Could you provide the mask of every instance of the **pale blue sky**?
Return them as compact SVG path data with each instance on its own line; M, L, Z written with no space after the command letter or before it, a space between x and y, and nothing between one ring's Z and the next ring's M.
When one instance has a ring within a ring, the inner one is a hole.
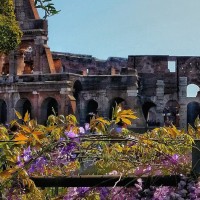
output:
M49 45L52 51L58 51L93 55L98 58L105 59L110 56L127 57L131 55L200 55L200 45L199 41L200 33L200 0L54 0L56 7L62 11L59 14L49 18Z

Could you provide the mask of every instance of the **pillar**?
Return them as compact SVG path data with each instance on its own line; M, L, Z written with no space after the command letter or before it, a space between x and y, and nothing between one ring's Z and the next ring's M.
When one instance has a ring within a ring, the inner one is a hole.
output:
M180 121L180 129L185 129L186 131L187 127L187 104L184 103L184 101L187 97L187 77L179 77L179 92L178 96L179 96L180 107L179 111L180 115L179 117L180 119L179 123Z
M179 92L178 96L179 94L179 99L182 99L187 97L187 77L179 77Z
M16 55L16 59L17 67L16 65L17 71L17 75L22 75L24 70L25 63L24 62L24 55L21 51L21 54L19 51Z
M33 96L33 103L32 112L32 116L34 119L38 119L39 117L39 110L40 112L38 100L39 98L39 93L35 90L32 92Z
M0 76L2 73L3 65L5 61L4 62L5 56L6 55L0 55Z
M164 126L164 119L163 114L164 104L163 106L164 101L163 103L164 97L164 81L162 80L157 80L156 87L156 93L157 103L156 101L157 107L156 106L157 115L157 119L155 120L159 121L161 126Z
M33 63L33 73L36 74L42 74L43 70L42 68L43 64L42 62L43 62L42 60L43 56L41 56L45 53L43 52L44 50L44 44L46 44L47 38L46 36L37 36L35 40L34 54Z
M16 53L15 51L11 51L9 55L9 82L14 82L14 77L16 76L17 72L17 61L16 56L17 58Z

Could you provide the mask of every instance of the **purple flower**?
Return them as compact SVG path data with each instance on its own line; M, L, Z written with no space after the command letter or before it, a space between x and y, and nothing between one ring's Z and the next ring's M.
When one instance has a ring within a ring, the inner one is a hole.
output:
M90 124L89 123L85 123L85 131L89 131L90 129Z
M22 161L21 156L18 155L17 158L17 163L15 163L19 166L17 167L23 167L24 165L24 163Z
M77 134L76 134L70 130L69 132L65 132L65 135L71 139L78 137L77 136Z
M31 166L28 171L30 173L36 172L36 171L40 172L44 172L44 168L47 162L47 161L44 157L40 157L32 164L31 165Z
M32 158L31 154L30 145L28 148L24 150L23 154L23 158L25 162L27 162Z
M134 172L136 176L146 174L152 171L152 167L150 165L146 167L142 166L136 167L135 172Z
M100 190L100 199L106 199L106 197L107 197L109 193L109 189L106 187L102 187L98 190Z
M169 159L172 164L178 164L179 159L179 155L178 154L174 154L174 155L169 158L171 159Z
M85 129L83 127L79 127L80 134L85 134Z
M89 190L89 187L78 187L76 191L78 192L78 196L83 197L84 197Z

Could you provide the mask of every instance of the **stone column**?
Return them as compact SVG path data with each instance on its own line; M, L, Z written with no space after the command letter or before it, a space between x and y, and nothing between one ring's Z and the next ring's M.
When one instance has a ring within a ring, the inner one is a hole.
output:
M15 106L17 102L20 98L20 96L18 92L13 88L8 88L10 89L6 92L6 96L7 102L6 100L7 108L7 121L9 122L14 119L16 119L15 110L14 112Z
M16 53L15 51L11 51L9 55L9 82L13 82L14 80L15 75L16 77L17 71L16 67L17 65Z
M17 64L16 69L17 67L17 75L22 75L24 70L25 63L24 62L24 54L19 52L16 54L16 60Z
M164 81L162 80L157 80L156 87L156 93L157 103L156 101L157 105L156 109L157 111L157 121L159 121L161 126L165 125L164 124L163 110L164 108L163 102L164 98Z
M32 113L32 117L35 119L39 119L39 107L38 109L39 105L38 101L39 95L39 93L38 92L34 90L32 93L33 95L33 102Z
M80 111L79 116L80 124L83 125L85 121L86 117L86 105L87 107L86 102L87 101L83 100L80 102Z
M41 74L42 72L42 56L44 49L44 44L46 43L47 39L47 37L45 36L37 36L35 40L34 54L33 63L33 73L36 74Z
M107 111L109 108L109 104L108 99L106 95L106 90L100 90L98 94L98 100L99 104L98 105L98 115L102 117L108 118L109 117Z
M187 105L185 104L180 104L179 114L180 112L179 119L180 119L179 123L180 129L183 129L187 130Z
M179 99L182 99L187 97L187 77L179 77L179 92L178 96L179 94Z
M75 105L76 103L75 98L74 98L70 87L66 87L68 88L61 88L60 93L60 97L61 101L60 104L61 102L60 107L59 114L66 116L66 115L70 114L69 111L69 107L75 106L75 107L75 108L73 108L72 107L71 113L72 111L74 115L76 111L76 105ZM74 105L71 104L74 103ZM74 111L73 109L75 109ZM73 101L75 102L72 102Z
M184 103L184 101L187 97L187 77L179 77L179 102L181 102L180 105L179 113L179 117L180 121L179 120L180 128L181 129L185 129L186 131L187 127L187 104Z
M4 62L5 57L6 56L2 55L0 57L0 75L2 75L2 71L3 67L5 60Z

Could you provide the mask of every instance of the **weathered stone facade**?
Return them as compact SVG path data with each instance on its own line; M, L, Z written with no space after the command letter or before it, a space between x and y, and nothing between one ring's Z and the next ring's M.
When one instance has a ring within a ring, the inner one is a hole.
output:
M70 113L75 113L81 124L85 123L92 113L96 114L109 118L111 115L112 107L117 103L122 103L125 108L130 108L137 112L139 119L135 121L133 126L137 128L145 128L153 126L168 125L171 121L175 125L181 128L186 128L189 116L191 122L200 113L196 112L193 117L188 115L189 103L193 102L197 102L197 107L200 111L199 107L200 97L188 98L186 93L188 84L194 83L200 87L200 57L189 57L181 56L177 57L165 56L129 56L128 59L122 58L111 57L106 60L100 60L89 55L85 55L56 52L51 52L47 44L48 34L48 28L47 21L39 18L37 11L34 7L33 0L15 0L15 8L17 19L24 34L20 46L8 55L3 55L0 59L0 119L1 123L5 123L14 118L14 108L24 115L27 110L30 112L32 118L37 118L40 123L45 123L47 118L52 112L52 106L57 113L66 115ZM176 68L176 72L169 72L168 65L169 60L175 62ZM194 109L194 105L190 108Z

